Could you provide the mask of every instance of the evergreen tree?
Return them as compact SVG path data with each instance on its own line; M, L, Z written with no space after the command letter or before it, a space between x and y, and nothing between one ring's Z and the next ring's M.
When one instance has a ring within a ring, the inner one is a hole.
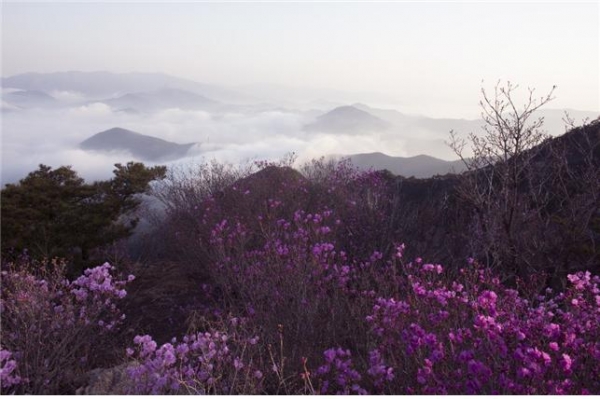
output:
M89 250L130 235L137 222L134 212L142 202L137 196L146 191L151 181L165 178L166 166L147 167L141 163L130 162L126 165L116 164L113 178L107 181L101 181L88 184L69 166L62 166L56 169L43 165L16 184L8 184L1 192L1 240L3 257L10 253L20 253L25 250L34 258L45 258L62 257L72 260L80 257L84 262L89 259Z

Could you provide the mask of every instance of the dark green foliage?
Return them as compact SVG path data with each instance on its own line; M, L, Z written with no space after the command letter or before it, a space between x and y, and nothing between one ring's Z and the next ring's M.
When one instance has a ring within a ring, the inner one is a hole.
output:
M61 257L71 260L87 261L91 249L128 236L137 223L137 219L132 215L141 202L136 195L145 192L150 181L164 178L166 171L165 166L147 167L140 163L130 162L126 165L116 164L113 179L88 184L69 166L62 166L56 169L43 165L16 184L9 184L1 191L2 245L3 255L20 253L25 250L34 258L46 258Z

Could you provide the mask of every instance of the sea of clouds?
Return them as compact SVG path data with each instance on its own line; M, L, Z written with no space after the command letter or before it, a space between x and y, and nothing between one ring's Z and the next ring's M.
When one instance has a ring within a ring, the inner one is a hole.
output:
M235 164L256 160L277 160L292 152L296 154L298 163L323 156L334 154L347 154L382 151L392 155L405 156L404 139L393 133L369 133L349 135L303 131L303 126L314 120L314 115L301 112L278 110L214 113L177 109L166 109L151 113L129 113L113 109L104 103L98 102L81 105L82 96L75 93L52 93L61 103L61 107L19 109L4 102L1 115L2 165L1 175L2 185L15 182L22 178L42 164L54 167L69 165L88 181L110 178L115 163L125 163L132 160L141 161L126 153L102 153L82 151L78 146L84 140L99 132L118 127L177 143L197 143L189 152L187 157L166 164L180 164L199 163L214 159Z

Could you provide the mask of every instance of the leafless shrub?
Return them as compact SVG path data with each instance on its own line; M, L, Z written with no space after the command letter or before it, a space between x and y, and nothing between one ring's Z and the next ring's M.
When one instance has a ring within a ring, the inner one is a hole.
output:
M585 129L597 129L598 125L580 127L582 134L576 136L568 134L553 140L542 130L544 118L534 119L534 113L553 99L554 87L547 95L536 98L534 89L528 89L528 95L523 106L519 107L515 98L517 87L509 82L505 86L497 85L492 97L482 90L483 98L481 103L485 134L479 136L471 133L468 140L459 138L455 132L451 132L450 146L463 161L467 169L457 190L458 196L472 211L472 222L467 233L471 236L470 244L473 255L502 272L508 279L522 278L537 272L546 272L552 280L560 279L566 271L589 265L590 260L578 259L579 267L573 263L573 254L582 252L574 247L588 244L595 237L589 226L598 212L599 174L598 160L594 160L594 142ZM473 157L467 158L464 153L469 144ZM597 249L593 249L591 256L597 258Z

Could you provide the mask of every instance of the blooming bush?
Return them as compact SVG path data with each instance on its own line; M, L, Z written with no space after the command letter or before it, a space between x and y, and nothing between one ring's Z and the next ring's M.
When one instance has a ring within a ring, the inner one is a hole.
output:
M572 286L564 293L554 295L549 291L530 300L526 299L515 290L503 287L497 279L474 263L462 270L463 274L457 282L445 277L441 266L414 262L406 266L409 288L403 297L378 298L368 318L379 345L371 352L369 374L374 377L373 385L376 393L460 394L580 394L600 391L600 384L597 378L600 373L600 313L599 278L588 273L579 273L568 276Z
M238 218L236 212L225 213L228 217L213 222L208 241L211 255L208 267L213 281L231 311L244 314L265 331L264 342L277 342L277 325L285 326L286 354L295 365L305 356L313 363L329 347L325 365L311 375L320 382L317 390L324 393L416 393L425 394L468 393L525 394L598 392L595 382L598 329L597 278L587 274L569 276L573 286L565 293L537 295L534 287L522 287L520 292L502 285L498 277L472 260L460 272L418 259L406 265L402 260L404 246L386 246L385 217L391 207L385 174L357 172L343 166L312 176L319 190L325 189L330 198L313 200L309 208L290 211L290 198L268 198L263 212ZM303 184L286 188L304 193L308 186ZM215 200L203 219L219 206ZM562 336L547 335L558 328ZM356 355L352 360L347 350Z
M179 342L175 339L158 347L149 335L134 337L135 348L127 348L127 355L136 362L128 368L128 374L131 381L130 393L141 394L164 394L168 393L185 394L262 394L265 377L265 366L259 356L259 337L245 335L241 327L247 323L244 319L231 318L225 331L214 330L209 332L200 332L187 335Z
M266 331L264 339L272 344L278 341L278 324L285 327L285 341L295 343L291 363L299 364L302 356L320 356L323 348L341 344L351 346L357 337L354 333L358 324L364 324L364 313L369 307L359 293L385 283L379 273L363 273L361 269L370 267L382 259L389 222L385 216L391 205L387 194L388 184L384 174L359 172L346 163L329 166L316 163L304 171L307 178L289 168L276 168L268 166L249 180L243 178L220 196L210 197L199 210L199 240L208 253L202 265L230 312L249 316ZM330 321L332 311L336 319L335 324Z
M320 355L322 348L343 342L348 346L357 339L356 330L364 321L364 312L368 310L367 300L359 295L360 289L370 285L366 280L380 281L380 276L369 275L363 279L362 270L371 265L370 261L357 262L350 259L347 253L337 247L335 233L341 224L328 209L321 212L311 213L296 211L291 219L279 219L270 224L264 225L259 245L252 246L247 229L240 223L229 223L226 219L216 225L211 234L212 249L215 260L210 269L214 281L232 312L246 315L265 330L265 339L272 344L279 341L279 325L283 325L285 342L293 342L291 363L298 364L302 356L308 357ZM330 319L335 316L335 323Z
M3 362L11 352L15 360L8 360L3 367L3 379L14 371L23 379L7 379L3 386L11 392L42 393L60 393L62 389L68 389L70 383L87 368L93 365L96 357L102 355L108 340L107 335L114 332L125 317L117 307L118 301L126 296L125 285L135 277L131 276L126 280L117 280L112 276L113 266L106 264L85 271L84 275L72 281L65 279L63 270L57 263L50 271L42 272L42 276L35 276L30 272L31 268L20 268L15 265L7 265L2 272L2 292L0 306L2 313L2 332Z
M361 377L360 373L353 368L352 359L350 350L345 350L341 348L330 348L323 353L325 363L317 369L316 375L320 378L320 394L336 394L340 395L357 394L367 394L366 390L362 388L359 384Z
M314 348L344 343L366 361L353 362L348 349L333 348L325 352L325 362L313 376L319 380L318 391L322 393L515 394L577 394L600 391L595 375L599 373L600 311L599 278L587 272L569 275L570 288L563 293L554 294L550 289L539 295L525 286L521 292L504 286L496 276L473 260L457 274L448 272L439 264L424 263L421 258L405 265L402 260L404 246L398 246L390 259L376 251L366 260L350 259L347 253L338 249L334 234L341 222L330 223L334 213L328 210L315 214L297 211L291 221L278 220L271 226L262 227L266 243L259 249L247 249L244 239L250 234L238 223L231 225L223 220L212 232L214 249L221 255L214 265L219 274L221 287L243 303L254 321L269 331L275 323L284 323L293 346L287 352L314 358ZM371 304L371 311L365 311L367 302Z
M17 362L12 358L12 354L11 352L0 347L0 391L5 391L14 386L19 385L22 381L21 377L17 375Z

